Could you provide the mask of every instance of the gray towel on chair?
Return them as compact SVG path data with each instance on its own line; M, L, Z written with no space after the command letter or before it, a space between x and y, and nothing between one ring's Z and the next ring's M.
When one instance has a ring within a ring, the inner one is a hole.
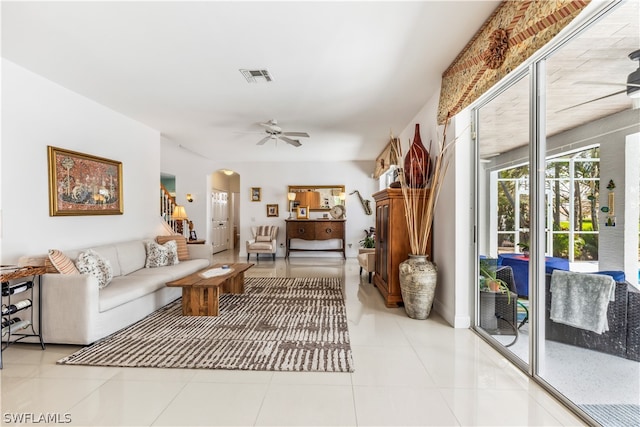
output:
M599 334L608 331L607 310L609 301L614 301L615 293L615 282L612 277L605 275L578 273L560 270L553 270L551 281L551 288L552 296L550 317L552 321L595 332Z

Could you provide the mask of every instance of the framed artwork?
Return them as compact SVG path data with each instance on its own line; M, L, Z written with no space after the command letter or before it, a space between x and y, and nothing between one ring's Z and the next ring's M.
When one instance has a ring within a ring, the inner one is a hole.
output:
M190 233L189 240L193 241L196 240L197 240L197 235L195 230L191 230Z
M251 201L256 202L262 201L261 200L261 188L259 187L251 187Z
M49 216L112 215L123 214L122 163L116 161L55 147L48 146L49 192Z
M307 206L303 206L305 207L298 206L297 209L297 219L308 219L309 217L309 207Z
M278 217L279 215L279 213L278 204L267 204L267 217Z

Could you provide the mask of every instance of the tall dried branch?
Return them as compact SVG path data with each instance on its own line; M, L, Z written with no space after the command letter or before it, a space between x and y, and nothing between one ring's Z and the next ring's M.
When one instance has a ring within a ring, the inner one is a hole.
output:
M409 183L414 182L412 174L413 170L408 171L404 170L399 176L405 210L405 216L409 239L410 248L413 255L426 255L428 243L432 230L435 211L447 171L449 167L452 149L456 142L457 138L452 141L447 141L447 130L449 122L447 119L444 126L442 139L438 143L438 150L433 163L433 173L426 188L411 188ZM391 141L393 141L392 148L396 153L398 159L404 158L400 141L392 136ZM419 168L423 170L426 165L422 164L422 159L418 156Z

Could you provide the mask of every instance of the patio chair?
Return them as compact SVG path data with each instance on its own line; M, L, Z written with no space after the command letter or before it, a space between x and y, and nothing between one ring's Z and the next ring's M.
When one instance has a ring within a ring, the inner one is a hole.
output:
M516 289L514 274L511 266L504 266L496 270L496 278L497 278L505 282L511 290L517 294L517 287ZM529 319L529 314L528 307L520 301L518 300L516 305L526 313L522 321L519 323L518 328L519 330Z

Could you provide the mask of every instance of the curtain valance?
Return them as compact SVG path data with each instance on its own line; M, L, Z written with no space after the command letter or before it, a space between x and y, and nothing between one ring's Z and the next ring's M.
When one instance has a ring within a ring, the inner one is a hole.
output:
M559 0L551 1L510 0L502 2L454 61L443 74L438 113L438 123L443 124L447 118L453 116L477 99L496 83L528 58L556 35L583 10L590 0Z

